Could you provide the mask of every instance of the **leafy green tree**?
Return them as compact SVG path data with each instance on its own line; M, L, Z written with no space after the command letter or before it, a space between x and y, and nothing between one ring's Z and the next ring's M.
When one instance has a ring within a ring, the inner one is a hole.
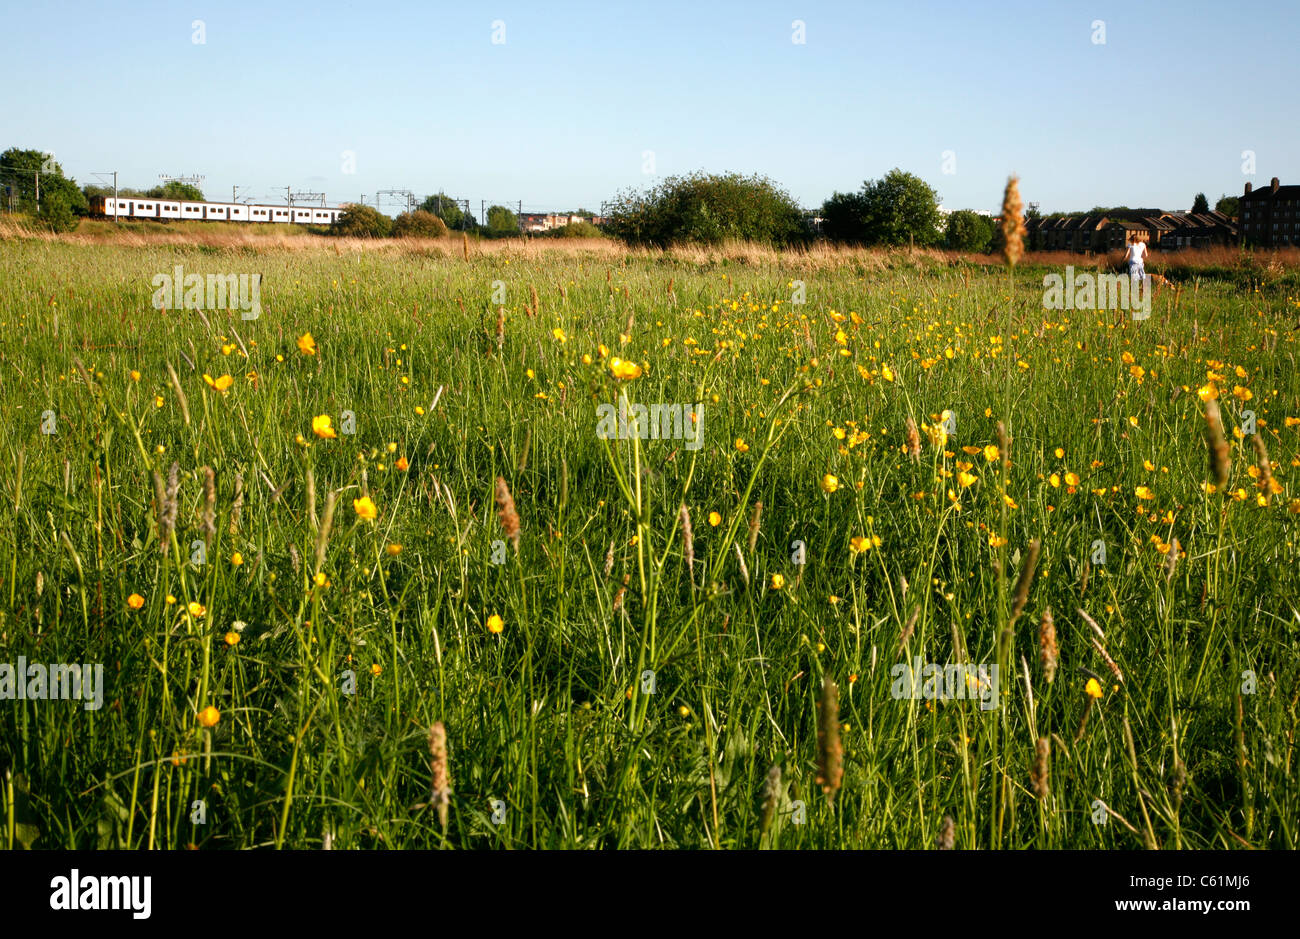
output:
M341 236L367 238L380 238L389 236L392 226L392 220L373 207L353 204L347 207L331 226L332 233Z
M69 232L75 230L81 221L74 212L66 191L60 189L42 195L40 210L37 217L42 224L55 232ZM74 191L80 194L74 187Z
M864 199L861 193L848 193L834 192L831 197L824 202L820 210L823 234L832 241L848 243L861 243L866 239L865 222L865 208Z
M146 192L146 197L163 200L174 201L192 201L201 202L206 200L202 191L194 185L172 180L161 186L156 186Z
M58 196L56 212L61 212L64 205L73 214L85 214L88 209L87 200L73 179L65 177L62 168L51 155L41 151L10 148L0 155L0 178L13 189L19 211L37 212L37 180L39 176L39 190L42 215L47 198Z
M835 193L822 207L823 230L831 240L870 245L899 245L912 243L921 247L938 243L941 237L942 216L938 209L939 200L934 190L919 177L895 168L880 180L865 182L858 194Z
M448 229L463 230L469 230L475 227L473 217L463 212L457 200L442 192L440 192L425 199L418 208L422 211L433 214L440 218Z
M498 235L515 234L519 233L519 224L517 215L506 207L498 205L493 205L487 209L487 226L490 232Z
M675 242L693 242L714 244L730 239L781 246L805 241L809 234L802 209L788 193L766 177L696 172L690 175L669 177L646 192L631 191L620 194L606 227L609 233L630 244L668 245Z
M1208 200L1204 193L1199 193L1195 196L1191 211L1192 214L1200 214L1209 212Z
M397 238L408 237L433 238L444 236L448 233L448 227L440 217L430 212L420 209L411 212L400 214L394 221L392 227L392 236Z
M1214 206L1215 210L1231 217L1237 217L1239 210L1239 197L1233 196L1222 195Z
M104 197L109 198L114 197L114 191L112 186L106 186L95 184L89 184L81 188L82 192L87 201L95 197ZM122 187L117 190L117 197L124 199L140 199L149 197L147 193L138 189L127 187Z
M981 252L986 250L993 239L994 227L992 219L970 210L959 210L949 213L943 246L951 250L973 252Z

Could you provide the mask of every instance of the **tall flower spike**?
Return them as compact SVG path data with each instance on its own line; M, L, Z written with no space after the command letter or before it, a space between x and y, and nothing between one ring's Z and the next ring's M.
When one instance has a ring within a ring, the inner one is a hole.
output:
M447 744L445 728L442 722L436 722L431 727L428 740L431 757L431 801L437 812L440 824L445 834L448 824L448 816L451 785L447 752Z
M520 537L520 520L508 485L503 477L498 477L495 486L495 498L499 522L503 531L512 544L517 554L519 549Z
M1018 177L1013 175L1008 180L1004 195L1002 209L1001 230L1003 238L1002 253L1004 259L1009 266L1015 266L1023 253L1023 239L1027 232L1023 219L1023 207L1018 186Z
M829 804L833 803L835 795L841 785L843 770L843 750L840 738L838 714L838 687L828 674L824 680L818 718L818 746L817 781L821 786Z

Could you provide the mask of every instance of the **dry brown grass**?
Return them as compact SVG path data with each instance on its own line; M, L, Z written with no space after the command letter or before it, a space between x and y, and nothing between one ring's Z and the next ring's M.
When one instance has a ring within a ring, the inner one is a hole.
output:
M169 225L84 221L74 233L61 234L29 229L12 219L0 217L0 240L27 239L85 245L109 244L143 248L169 246L263 252L331 252L337 254L371 253L446 259L500 258L527 262L552 257L577 257L614 264L643 259L697 266L737 264L755 267L794 266L813 271L835 271L851 267L856 273L906 268L988 267L1004 263L1000 255L948 251L932 248L866 248L821 242L783 250L738 240L714 245L680 244L665 249L632 248L608 238L563 240L528 238L474 241L455 234L438 238L369 239L328 237L291 227L196 223ZM1201 272L1239 270L1247 266L1275 275L1300 269L1300 247L1243 252L1239 247L1222 247L1153 253L1147 267L1183 280ZM1082 254L1069 251L1028 251L1021 257L1021 266L1062 269L1069 264L1077 269L1117 269L1124 253Z

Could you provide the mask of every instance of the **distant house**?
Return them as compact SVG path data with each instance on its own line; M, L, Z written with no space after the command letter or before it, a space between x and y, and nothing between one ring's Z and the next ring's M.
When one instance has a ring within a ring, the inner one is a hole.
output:
M1273 177L1268 188L1252 190L1252 183L1246 182L1243 196L1239 199L1240 239L1243 245L1268 247L1300 244L1300 185L1281 186L1278 177Z
M1159 242L1161 250L1180 250L1190 248L1203 248L1236 244L1239 238L1239 231L1236 220L1221 212L1213 211L1206 213L1165 213L1157 220L1168 227Z
M588 222L595 225L602 225L608 220L600 216L587 217L582 215L574 214L544 213L524 213L519 216L523 231L527 233L542 233L580 222Z
M1136 218L1116 218L1104 216L1059 216L1027 220L1028 242L1032 250L1070 251L1078 253L1107 253L1124 249L1130 241L1143 241L1151 247L1172 250L1187 247L1201 247L1234 243L1237 237L1235 220L1218 211L1193 215L1189 213L1164 213Z

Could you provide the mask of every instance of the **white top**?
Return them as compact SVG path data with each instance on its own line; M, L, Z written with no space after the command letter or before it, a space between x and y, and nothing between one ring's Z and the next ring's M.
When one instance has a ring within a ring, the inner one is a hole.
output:
M1128 246L1127 252L1125 258L1126 261L1142 261L1147 253L1147 245L1143 242L1134 242Z

